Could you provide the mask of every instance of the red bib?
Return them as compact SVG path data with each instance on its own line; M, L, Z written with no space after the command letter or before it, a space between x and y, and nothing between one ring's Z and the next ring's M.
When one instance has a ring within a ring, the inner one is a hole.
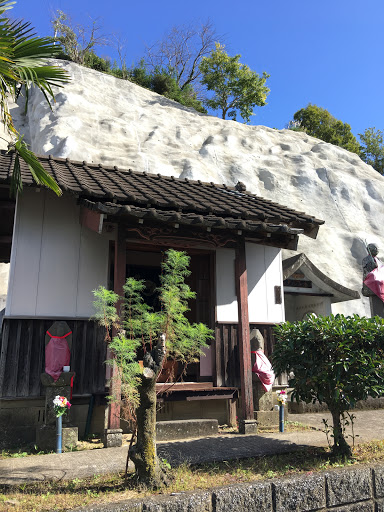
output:
M70 363L70 351L67 342L65 338L71 334L71 331L65 335L60 337L51 335L48 330L47 333L51 338L45 349L45 372L50 375L51 375L54 381L57 381L61 374L63 370L63 366L68 366Z

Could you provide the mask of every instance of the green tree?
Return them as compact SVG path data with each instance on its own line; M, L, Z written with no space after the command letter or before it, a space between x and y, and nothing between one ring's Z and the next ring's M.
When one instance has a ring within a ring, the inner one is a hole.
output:
M380 395L384 393L384 318L366 318L357 316L347 317L340 315L325 317L316 317L312 315L307 320L294 323L287 322L275 328L277 341L273 355L273 368L278 375L285 372L289 375L289 386L293 388L292 398L307 403L325 403L332 415L334 443L333 452L337 455L351 455L351 450L344 436L340 420L343 413L354 407L357 401Z
M46 59L55 56L61 51L59 46L55 46L50 38L39 38L35 36L29 23L18 21L11 21L6 15L7 11L12 8L14 3L7 0L0 0L0 108L3 124L7 133L10 137L9 149L14 150L16 155L11 182L11 194L22 190L22 180L20 166L20 157L27 163L34 180L38 184L44 185L53 190L58 196L62 193L53 178L44 169L34 154L28 148L21 135L15 127L9 109L9 99L16 101L20 94L25 91L27 109L29 87L36 87L41 90L49 104L54 98L52 86L60 86L69 79L65 71L55 66L46 66Z
M241 55L236 55L232 57L227 54L223 45L216 43L215 48L211 53L209 57L204 57L201 61L200 66L200 70L202 74L202 84L206 86L209 91L213 91L214 96L206 101L206 105L214 110L220 110L222 115L222 119L226 119L227 116L235 120L238 111L243 119L248 123L255 107L266 105L266 98L270 90L265 84L270 75L264 72L261 77L246 65L239 62Z
M124 310L123 318L118 319L115 307L118 297L102 287L95 292L96 318L106 329L108 339L110 329L113 325L118 333L108 345L116 357L109 364L117 364L119 378L122 384L122 395L125 403L131 411L131 417L135 418L137 423L137 441L130 451L130 455L134 463L139 482L149 487L157 487L164 482L164 474L158 460L156 450L156 381L167 358L181 362L185 369L188 364L198 361L203 349L212 335L212 331L203 324L190 324L185 315L189 311L188 301L196 297L185 282L185 278L191 273L188 269L190 259L185 253L171 249L167 251L165 260L162 265L161 284L159 291L159 296L162 307L161 312L153 312L144 302L142 295L145 283L128 277L125 285ZM144 354L142 371L137 361L137 353L139 346Z
M361 150L361 156L362 160L373 167L377 171L382 175L384 175L384 152L383 131L375 128L376 127L372 127L366 129L363 134L359 134L360 139L362 143Z
M306 108L301 109L294 114L294 122L295 128L301 131L305 131L307 134L320 139L324 141L338 146L360 155L360 146L355 136L352 134L350 125L339 120L332 116L328 110L313 104L309 104Z

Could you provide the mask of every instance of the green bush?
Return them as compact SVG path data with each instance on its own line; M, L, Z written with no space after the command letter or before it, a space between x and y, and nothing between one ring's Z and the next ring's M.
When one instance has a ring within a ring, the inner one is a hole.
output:
M325 403L332 414L334 441L333 450L335 454L350 454L350 448L344 438L339 417L345 412L354 407L357 401L366 399L370 396L377 396L384 393L384 318L368 318L356 316L346 317L340 315L325 317L317 317L313 315L306 320L294 323L287 322L275 328L277 341L273 356L273 366L277 375L286 372L289 376L289 386L293 388L292 400L303 401L307 403L316 402Z
M84 58L84 66L101 72L110 73L111 71L111 65L109 60L107 59L102 58L98 56L92 51L89 51L85 53Z

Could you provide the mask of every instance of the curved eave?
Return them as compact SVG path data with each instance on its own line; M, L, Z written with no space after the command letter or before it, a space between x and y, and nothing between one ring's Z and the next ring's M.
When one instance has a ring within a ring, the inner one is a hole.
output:
M283 279L285 280L298 270L301 269L307 278L311 280L315 285L327 293L331 294L331 301L332 303L345 301L359 299L360 295L358 291L350 289L338 283L330 278L317 268L308 258L303 252L299 254L291 257L283 261Z

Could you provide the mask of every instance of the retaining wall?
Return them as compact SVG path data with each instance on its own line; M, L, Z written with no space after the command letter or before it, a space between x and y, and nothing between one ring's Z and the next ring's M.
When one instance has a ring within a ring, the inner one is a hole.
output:
M220 512L328 512L384 512L384 465L367 466L364 465L318 473L310 473L298 476L252 483L234 485L211 490L192 493L178 493L173 495L149 498L141 500L90 506L80 510L84 512Z

